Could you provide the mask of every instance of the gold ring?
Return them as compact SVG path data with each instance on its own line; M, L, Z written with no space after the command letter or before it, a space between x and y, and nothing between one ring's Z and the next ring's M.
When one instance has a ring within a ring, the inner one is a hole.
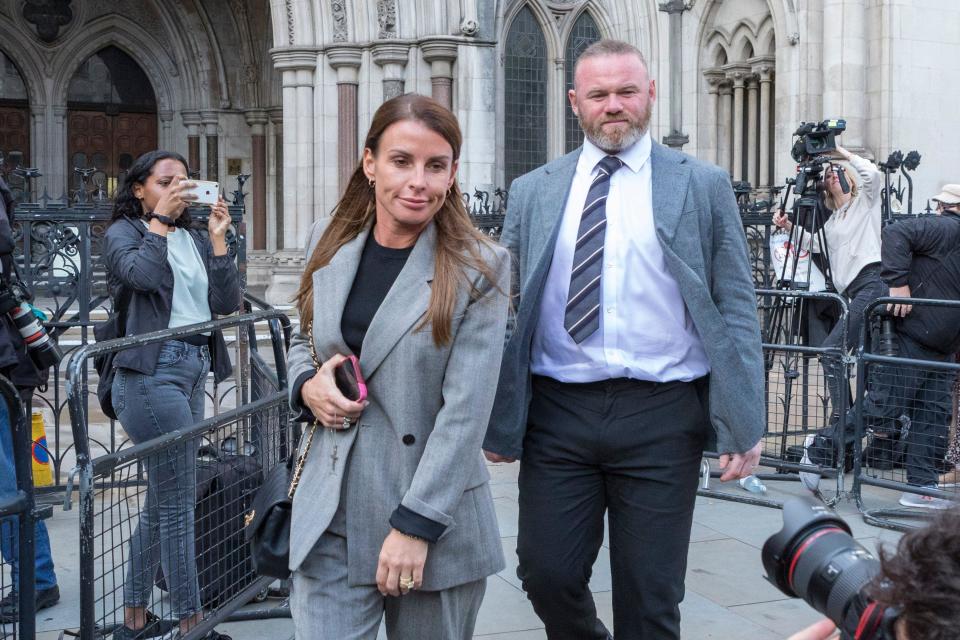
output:
M410 577L401 577L399 580L399 585L401 589L410 590L414 588L415 582L412 576Z

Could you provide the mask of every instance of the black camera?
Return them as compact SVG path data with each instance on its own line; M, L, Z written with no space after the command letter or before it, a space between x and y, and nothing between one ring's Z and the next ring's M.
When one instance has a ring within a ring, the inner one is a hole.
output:
M846 121L842 119L829 119L819 123L803 122L793 134L797 138L791 150L791 155L796 162L803 163L817 156L836 150L836 135L843 132L846 128Z
M880 571L879 560L852 537L850 527L823 505L808 498L794 498L783 504L784 527L766 541L762 550L762 560L769 581L788 596L799 597L832 620L841 631L841 637L847 640L896 640L895 623L900 611L881 606L867 595L867 587Z
M0 313L7 314L18 330L27 348L27 352L37 369L43 370L59 363L63 356L61 351L56 343L49 335L35 314L28 302L30 295L18 282L7 283L0 280Z

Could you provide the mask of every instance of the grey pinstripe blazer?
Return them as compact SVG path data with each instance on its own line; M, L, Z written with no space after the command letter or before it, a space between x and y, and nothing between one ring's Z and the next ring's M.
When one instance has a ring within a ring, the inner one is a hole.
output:
M421 234L404 267L371 322L363 344L360 365L368 384L369 402L356 427L346 430L318 429L293 502L290 569L296 571L329 524L342 499L346 511L349 585L374 584L379 551L390 528L389 517L399 504L448 527L439 540L431 546L425 566L423 590L438 590L480 579L502 569L504 561L486 469L480 447L493 402L500 365L508 305L509 271L508 253L498 246L482 249L498 276L495 284L474 273L467 274L483 295L473 300L465 286L455 305L452 343L443 347L435 347L429 326L416 330L428 306L434 270L436 231L432 222ZM341 248L327 266L314 272L314 340L319 359L350 353L340 331L342 313L369 229ZM288 361L291 381L314 367L305 335L297 334L291 344ZM310 255L330 219L315 223L306 254Z

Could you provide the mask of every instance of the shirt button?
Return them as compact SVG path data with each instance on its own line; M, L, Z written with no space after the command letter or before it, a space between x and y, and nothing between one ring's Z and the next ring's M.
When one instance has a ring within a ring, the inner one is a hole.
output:
M610 314L614 313L614 308L612 307L608 307L607 309L607 313Z
M607 265L607 267L612 268L616 266L614 262L608 262Z

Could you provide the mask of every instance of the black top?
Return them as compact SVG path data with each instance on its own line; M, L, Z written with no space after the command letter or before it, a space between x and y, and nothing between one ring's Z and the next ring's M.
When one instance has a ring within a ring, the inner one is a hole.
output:
M342 314L341 330L345 343L355 355L360 356L363 340L371 321L406 262L413 248L394 249L381 246L377 243L371 230L364 246L356 274Z
M900 219L883 228L881 247L882 264L881 279L891 287L910 285L911 297L918 298L956 300L960 299L960 214L946 211L942 214ZM908 316L896 320L898 329L929 349L948 355L960 350L960 309L915 305Z

